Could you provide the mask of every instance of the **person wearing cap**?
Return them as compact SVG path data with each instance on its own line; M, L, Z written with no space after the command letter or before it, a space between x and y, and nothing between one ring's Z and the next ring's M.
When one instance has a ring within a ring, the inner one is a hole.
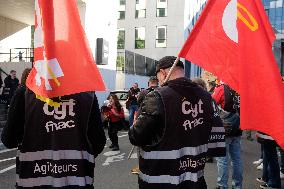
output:
M157 78L162 86L147 94L139 110L137 119L129 131L129 139L132 144L140 147L139 160L139 165L140 171L138 181L140 189L155 189L153 188L173 189L177 188L182 189L192 188L205 189L207 186L204 177L204 169L206 161L206 156L225 156L224 129L217 109L213 102L211 95L189 79L184 77L184 64L179 60L168 81L165 81L170 69L177 58L169 55L159 60L156 69Z

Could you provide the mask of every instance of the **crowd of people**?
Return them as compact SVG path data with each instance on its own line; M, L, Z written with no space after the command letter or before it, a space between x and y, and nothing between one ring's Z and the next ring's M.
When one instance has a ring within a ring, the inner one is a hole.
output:
M10 106L7 123L3 130L1 138L3 144L9 148L18 148L19 152L17 158L17 188L45 187L50 188L93 188L93 182L95 163L95 158L103 151L106 141L101 116L105 122L111 144L109 148L114 151L119 151L118 131L123 128L129 128L129 139L131 144L137 147L139 158L139 165L132 169L132 173L138 174L139 189L161 188L166 189L206 189L207 185L204 176L204 169L206 162L212 162L216 158L217 168L216 189L225 189L229 188L240 189L244 188L243 183L243 164L241 156L241 141L242 131L240 127L240 95L221 81L205 81L200 78L189 79L184 76L184 64L179 60L168 80L166 79L177 57L167 56L159 60L156 69L156 76L150 77L147 89L140 90L137 82L128 91L126 106L129 112L129 126L125 127L125 111L116 94L110 94L106 105L100 110L95 92L84 92L51 99L60 103L60 107L53 107L37 99L36 95L25 86L25 82L30 69L25 70L19 83L15 71L11 71L9 76L4 80L5 87L9 89ZM257 138L261 146L261 158L253 163L263 170L262 177L256 179L260 184L260 188L281 188L281 180L284 176L284 155L283 151L272 138L264 133L257 133ZM228 184L230 163L232 166L232 185ZM282 157L279 166L277 148Z

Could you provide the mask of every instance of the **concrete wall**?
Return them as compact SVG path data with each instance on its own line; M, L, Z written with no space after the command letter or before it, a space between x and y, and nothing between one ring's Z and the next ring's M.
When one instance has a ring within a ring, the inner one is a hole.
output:
M125 42L125 49L158 60L164 56L169 55L176 56L180 50L184 41L184 0L168 0L168 17L156 17L156 0L152 0L146 1L146 18L135 19L135 9L136 1L132 0L126 0L126 11L125 20L118 20L118 28L124 28L126 37ZM165 25L167 26L167 48L155 48L156 38L156 27ZM135 49L135 27L145 27L146 36L145 43L145 49Z
M10 36L15 33L28 26L28 25L25 24L11 19L0 16L0 42L3 38L4 39L9 36Z

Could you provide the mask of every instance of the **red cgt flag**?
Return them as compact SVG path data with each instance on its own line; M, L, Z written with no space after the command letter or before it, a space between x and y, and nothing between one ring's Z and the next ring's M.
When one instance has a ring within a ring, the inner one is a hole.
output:
M270 135L284 148L284 84L282 84L280 73L273 55L272 46L275 36L260 0L209 0L198 21L180 52L179 56L195 63L214 74L241 94L241 129L257 130Z
M83 29L81 25L80 19L75 0L35 0L35 21L34 46L35 50L34 55L34 66L27 80L26 86L36 94L48 98L67 95L87 91L101 91L105 90L104 83L94 60Z

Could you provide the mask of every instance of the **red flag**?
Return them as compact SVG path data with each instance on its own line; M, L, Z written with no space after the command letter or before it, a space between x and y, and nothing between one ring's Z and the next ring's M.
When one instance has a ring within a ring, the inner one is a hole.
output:
M105 90L104 83L94 60L81 24L76 2L75 0L35 0L35 25L34 44L35 52L34 57L35 59L34 66L27 80L27 87L31 89L36 94L45 97L54 97L88 91L101 91Z
M277 66L272 50L272 44L275 36L260 0L209 0L199 19L183 47L179 55L211 72L240 93L241 97L241 129L257 130L270 135L284 148L284 86L281 81L280 71Z

